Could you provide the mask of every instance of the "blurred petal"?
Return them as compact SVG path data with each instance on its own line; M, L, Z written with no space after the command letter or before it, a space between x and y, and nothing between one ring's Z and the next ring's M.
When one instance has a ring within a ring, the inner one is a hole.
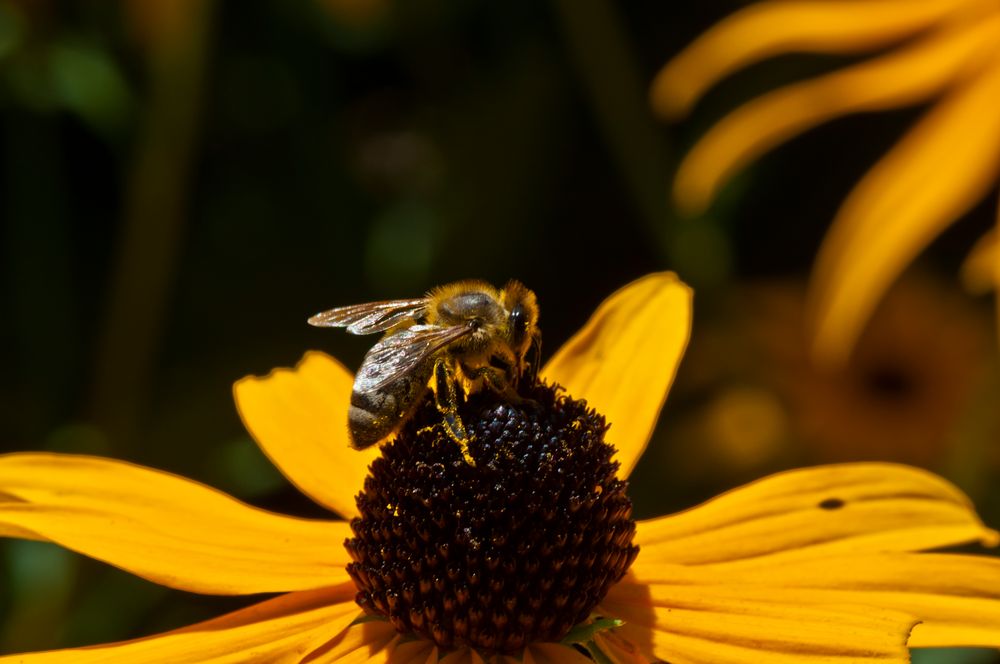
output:
M675 595L641 583L625 582L614 586L601 604L602 611L624 620L626 624L616 631L624 638L635 643L639 649L665 661L713 664L749 664L760 662L791 664L849 662L910 662L906 639L917 620L910 613L881 609L873 606L821 605L814 603L784 602L779 599L746 597L735 591L728 596L709 593L701 595L699 586L681 587Z
M992 230L981 236L962 265L962 281L968 290L975 293L983 293L995 289L1000 281L1000 248L996 230Z
M995 309L996 321L996 328L997 334L1000 334L1000 251L994 250L993 255L994 261L994 274L996 280L994 286L996 293L996 305ZM998 200L997 217L996 225L1000 229L1000 200ZM993 232L994 237L997 232L997 230Z
M867 174L845 201L824 241L814 271L812 291L815 329L814 350L818 359L833 365L843 362L879 297L907 264L948 225L981 199L1000 175L1000 113L996 112L1000 91L1000 60L994 58L992 66L945 97Z
M816 558L835 554L919 550L978 541L995 545L999 535L982 525L967 497L955 487L931 473L911 467L881 463L864 463L827 466L780 473L734 490L684 512L638 523L636 542L642 549L637 565L643 562L697 564L725 563L724 567L754 567L797 559Z
M735 71L767 58L788 52L849 53L871 50L901 39L933 25L949 14L958 11L963 3L952 0L839 0L804 2L759 2L731 15L706 32L668 63L655 78L650 92L655 112L667 117L682 115L716 82Z
M291 518L253 508L209 487L170 474L117 461L84 456L27 453L0 456L0 488L15 500L0 501L0 535L17 536L25 531L165 586L193 592L216 594L246 594L300 590L334 585L349 580L344 568L349 559L342 542L351 534L347 524Z
M265 377L246 376L234 385L234 395L243 423L264 452L289 480L313 500L348 519L357 514L354 496L361 490L368 466L380 451L375 447L360 452L350 448L347 427L347 413L354 377L338 362L324 353L313 351L306 354L294 369L278 368Z
M291 664L301 662L303 656L342 631L358 616L359 610L353 599L356 590L350 583L334 589L291 593L206 622L156 636L115 644L0 657L0 663L7 664L161 664L165 662L197 662L201 664Z
M716 124L690 151L679 168L673 190L679 206L697 213L707 207L720 188L732 174L774 147L815 126L846 114L887 109L919 102L947 87L990 58L1000 40L1000 13L985 20L918 41L915 45L807 82L785 87L746 104Z
M691 323L691 290L672 273L664 272L645 276L615 292L600 305L583 328L558 350L542 370L545 379L562 385L572 397L585 400L611 424L608 440L618 448L617 458L621 464L620 477L627 477L643 452L655 425L688 341Z

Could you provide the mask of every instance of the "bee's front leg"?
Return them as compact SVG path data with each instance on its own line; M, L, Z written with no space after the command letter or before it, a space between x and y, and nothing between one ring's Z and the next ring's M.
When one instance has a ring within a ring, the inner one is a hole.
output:
M470 438L458 413L458 406L457 381L451 364L445 358L438 358L434 366L434 382L435 404L442 417L443 423L446 431L460 447L463 458L470 466L476 466L475 462L469 450Z
M471 379L482 379L484 385L512 405L524 406L533 408L539 406L535 400L523 397L517 392L506 371L488 364L474 369L463 365L461 370Z

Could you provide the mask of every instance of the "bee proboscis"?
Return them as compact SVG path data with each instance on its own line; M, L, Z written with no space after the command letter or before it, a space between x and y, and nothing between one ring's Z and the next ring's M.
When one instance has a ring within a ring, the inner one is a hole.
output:
M514 403L523 402L515 387L528 368L527 356L531 347L539 348L538 307L534 293L513 279L500 290L483 281L468 280L437 287L421 298L383 301L335 308L310 317L309 324L322 327L342 327L352 334L386 333L367 353L355 378L348 415L348 428L353 448L363 449L389 439L409 419L431 386L446 431L458 444L467 463L475 465L469 450L470 437L458 413L460 394L487 388Z

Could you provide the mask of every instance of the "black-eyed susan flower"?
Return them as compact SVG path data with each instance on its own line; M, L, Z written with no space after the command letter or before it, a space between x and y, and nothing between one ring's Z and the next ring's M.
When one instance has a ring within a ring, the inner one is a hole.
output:
M955 645L1000 646L1000 560L916 551L975 541L994 544L998 534L983 525L959 490L927 472L889 464L841 465L789 472L748 485L681 514L635 523L624 491L626 478L644 448L687 340L690 317L690 292L669 273L644 277L613 295L543 369L544 378L567 388L533 387L534 407L516 408L485 395L470 398L460 414L476 435L470 449L478 464L469 466L429 413L418 413L385 449L360 454L348 448L344 421L353 378L338 362L320 353L309 353L296 368L238 382L234 392L244 422L268 456L304 493L350 521L296 519L256 509L190 480L112 460L56 454L16 454L0 458L0 529L5 535L52 541L174 589L215 594L283 593L257 605L173 632L121 643L5 657L2 662L209 662L559 663L564 662L908 662L908 647ZM587 395L587 405L568 395Z
M876 53L872 58L832 73L773 91L740 107L715 125L693 148L679 168L674 191L679 204L692 211L705 207L730 175L771 148L816 125L850 113L869 112L933 101L930 109L854 188L839 210L817 258L813 287L814 349L818 358L835 363L844 359L879 298L907 264L946 227L988 194L1000 174L1000 22L1000 6L993 0L814 0L755 3L717 24L666 65L659 73L652 87L652 104L661 114L672 117L686 112L711 85L735 70L765 58L791 52L839 54Z

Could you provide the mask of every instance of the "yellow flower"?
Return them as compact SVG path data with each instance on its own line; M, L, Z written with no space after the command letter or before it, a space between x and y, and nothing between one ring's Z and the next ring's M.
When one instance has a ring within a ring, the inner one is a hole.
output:
M909 647L961 645L1000 646L1000 561L982 556L914 552L969 542L997 543L997 533L983 526L964 495L944 480L921 470L890 464L846 464L782 473L733 491L683 513L635 523L639 557L590 613L597 621L569 635L613 662L907 662ZM415 663L502 662L549 663L590 661L580 648L557 642L533 642L508 654L480 652L462 644L446 650L425 637L399 633L390 621L362 617L344 543L355 535L347 522L291 518L253 508L210 488L173 475L108 459L40 453L0 457L0 530L4 535L51 541L171 588L208 594L284 593L248 608L177 631L128 642L0 658L1 662L125 662L354 662ZM672 274L655 274L628 285L605 301L584 328L548 362L542 372L607 415L625 479L645 446L686 343L690 321L690 292ZM414 442L396 440L382 454L349 450L344 425L352 377L337 361L314 351L295 368L237 382L234 393L244 422L268 456L306 495L349 519L382 488L389 457ZM573 604L572 569L582 569L600 522L631 517L591 512L584 529L562 534L579 548L564 550L562 573L551 572ZM510 561L513 572L483 581L462 616L471 620L474 609L497 624L505 618L483 614L486 586L517 587L526 566L555 563L537 549ZM459 615L443 607L439 628L458 634ZM455 472L472 478L487 465L467 466L452 448ZM431 515L445 521L474 506L455 499L448 514ZM521 501L499 482L490 500ZM558 592L537 596L537 587L518 590L559 606ZM460 534L451 541L430 541L445 559ZM507 530L493 522L493 544L502 548ZM418 470L447 475L445 463L424 465ZM628 527L604 534L627 542ZM428 593L446 577L427 576ZM520 613L524 625L546 616ZM600 505L601 487L595 487L589 503ZM415 487L395 485L388 490L405 493ZM480 435L479 446L495 443Z
M881 295L911 260L952 222L983 198L995 184L1000 173L1000 7L994 0L819 0L756 3L729 17L700 37L661 70L652 87L652 103L663 116L684 114L711 85L737 69L768 57L790 52L845 54L876 52L874 57L830 74L779 89L741 106L713 127L688 154L678 171L674 193L680 205L692 211L704 208L733 173L769 149L820 123L851 113L877 111L935 100L932 106L901 141L875 165L848 196L834 220L816 261L812 297L814 308L814 350L819 360L842 362Z
M757 476L763 469L851 461L890 460L931 469L967 465L977 445L968 446L969 431L989 431L1000 423L991 413L970 413L970 404L979 400L991 355L989 321L967 299L956 297L956 290L925 275L909 273L889 290L847 362L836 370L819 369L811 360L804 325L805 284L797 280L768 279L742 284L724 302L725 315L702 320L699 336L685 354L685 382L674 387L674 398L686 396L687 408L674 410L663 448L686 450L665 472L690 486L727 486L726 478ZM983 443L993 443L986 434Z
M890 459L935 469L962 452L954 442L976 388L983 382L990 349L988 324L969 303L927 277L907 273L887 294L848 361L836 370L820 370L809 360L807 341L802 331L804 288L798 283L772 281L739 291L745 307L742 331L753 343L753 354L761 365L754 376L775 390L789 409L798 458L821 463L878 459Z

